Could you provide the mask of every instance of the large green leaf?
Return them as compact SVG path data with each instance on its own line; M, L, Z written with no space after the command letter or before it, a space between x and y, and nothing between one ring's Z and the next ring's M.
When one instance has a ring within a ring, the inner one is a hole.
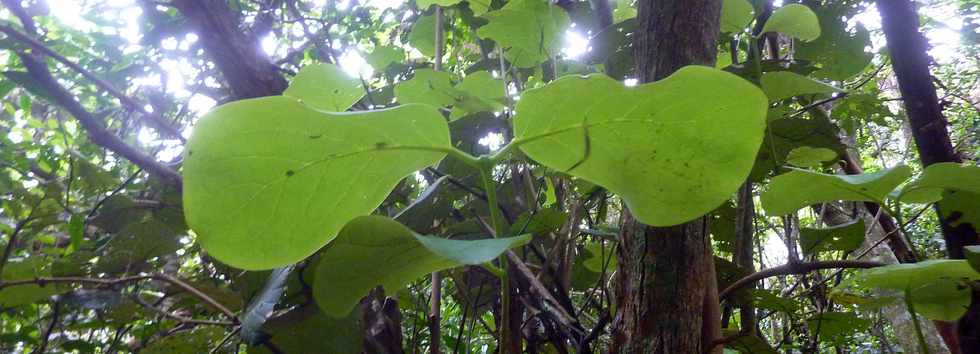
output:
M720 205L743 183L751 168L763 137L767 100L756 87L735 75L708 67L688 66L661 81L630 88L603 75L564 77L541 88L526 91L517 105L514 119L515 143L530 157L540 163L598 184L620 195L640 222L658 226L679 224L705 214Z
M962 224L970 224L975 230L980 223L980 167L953 163L936 163L925 168L921 176L904 187L899 193L898 197L902 202L915 203L929 203L941 200L940 210L944 222L954 227L958 227Z
M754 18L754 10L752 5L746 0L723 0L721 19L721 31L726 32L739 33L743 31Z
M779 71L775 72L768 72L762 75L761 80L761 87L771 101L778 101L784 99L802 95L819 94L827 94L841 91L840 89L789 71Z
M805 41L811 41L816 39L821 36L821 31L819 21L816 15L809 7L799 4L790 4L781 7L772 13L763 28L762 32L779 32L792 37Z
M936 163L925 168L920 176L902 189L900 195L901 201L911 203L931 203L940 200L944 191L961 191L980 195L980 167L964 165L953 163Z
M503 8L487 13L482 16L489 22L476 31L480 37L494 40L502 47L506 49L505 55L508 60L518 67L532 67L546 60L551 56L557 54L561 46L561 35L570 22L568 15L560 8L543 1L531 0L514 0L507 3Z
M224 105L207 114L197 125L186 149L184 199L187 219L203 248L220 261L245 269L268 269L296 262L310 255L332 239L345 223L356 216L368 214L380 204L401 178L417 170L438 162L450 146L448 127L443 117L431 107L420 105L404 105L393 109L352 113L331 113L315 110L289 97L268 97L241 101Z
M406 227L388 218L377 216L362 216L352 220L343 228L338 236L321 254L314 281L314 296L321 309L331 316L340 317L347 315L357 302L374 287L381 285L387 291L393 293L412 281L432 272L467 264L474 265L489 262L509 248L523 244L529 240L529 236L464 241L417 235Z
M863 219L858 221L826 228L800 228L800 244L802 249L805 254L811 254L824 251L851 251L858 248L862 244L865 234L865 225Z
M889 289L900 291L911 290L911 298L917 312L931 319L940 320L956 320L964 314L971 301L971 293L968 287L964 286L963 281L980 280L980 274L970 266L966 260L930 260L916 263L899 264L866 270L856 281L866 286Z
M767 214L771 216L782 216L807 206L821 203L841 200L846 201L873 201L882 203L887 195L897 186L906 180L911 174L911 169L903 164L889 169L860 175L842 175L826 174L804 170L796 170L774 177L766 190L761 194L761 203Z
M294 78L283 95L297 98L304 103L317 109L334 112L340 112L345 111L362 98L365 92L360 81L347 75L343 70L333 64L321 63L304 66Z

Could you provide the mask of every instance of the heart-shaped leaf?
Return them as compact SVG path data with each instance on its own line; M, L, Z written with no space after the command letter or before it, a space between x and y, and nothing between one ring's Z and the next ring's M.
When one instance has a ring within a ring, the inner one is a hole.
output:
M858 221L826 228L800 228L800 244L804 254L812 254L817 252L830 251L851 251L856 249L862 244L865 234L865 225L863 219Z
M802 95L829 93L840 92L841 90L837 88L795 73L786 71L779 71L777 72L768 72L762 75L761 80L761 85L764 91L771 101L776 101Z
M307 257L332 239L346 222L357 216L368 214L377 207L404 176L439 161L450 147L448 126L443 117L432 107L421 105L404 105L393 109L352 113L329 113L313 109L292 98L280 96L238 101L217 108L201 119L188 143L184 168L184 203L187 220L204 249L220 261L245 269L269 269L293 263Z
M754 17L754 9L751 3L746 0L723 0L721 19L721 31L726 32L739 33L745 30Z
M418 69L414 71L414 76L409 80L400 82L395 85L394 91L399 103L403 104L412 103L417 103L426 104L435 107L440 107L452 105L463 94L453 87L449 73L441 71L435 71L431 69Z
M540 88L526 91L517 105L514 120L515 144L535 161L600 185L620 195L638 220L649 225L662 226L679 224L703 215L723 203L744 182L752 167L763 137L765 123L767 100L760 90L740 77L713 68L689 66L658 82L630 87L603 75L565 77Z
M489 22L477 30L477 34L483 38L488 38L495 41L506 50L505 56L512 64L521 67L531 67L546 60L560 50L562 36L570 21L568 16L562 8L542 1L532 0L512 0L501 8L481 16Z
M829 161L834 160L838 157L838 153L833 150L827 148L819 147L801 146L790 151L786 158L786 162L801 167L818 167Z
M360 81L349 76L338 67L332 64L321 63L304 66L294 78L283 95L294 97L315 108L333 112L341 112L347 110L364 96L365 92Z
M765 24L762 33L771 32L779 32L792 37L805 41L811 41L816 39L821 36L821 31L819 21L816 15L809 7L799 4L790 4L781 7L773 12Z
M761 202L767 214L771 216L780 216L785 215L810 205L840 200L845 201L873 201L881 204L892 190L907 179L911 174L911 169L903 164L890 169L859 175L842 175L826 174L803 170L796 170L774 177L766 190L761 194Z
M971 293L968 287L961 283L965 281L980 279L980 274L975 270L964 260L929 260L916 263L897 264L866 270L854 281L865 286L889 289L901 291L911 290L911 297L917 312L931 319L940 320L956 320L964 314L970 303Z
M509 248L524 244L530 240L529 236L464 241L417 235L398 222L381 216L361 216L350 221L341 231L337 238L321 254L313 286L314 296L318 305L328 314L335 317L345 317L358 301L373 288L379 285L392 294L416 279L432 272L464 265L477 265L491 261Z
M944 191L958 191L976 194L980 194L980 167L963 165L955 163L936 163L925 168L920 176L901 190L901 201L911 203L930 203L940 200Z

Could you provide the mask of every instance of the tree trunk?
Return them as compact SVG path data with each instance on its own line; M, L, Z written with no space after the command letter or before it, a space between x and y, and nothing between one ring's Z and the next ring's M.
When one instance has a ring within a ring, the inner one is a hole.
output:
M942 162L961 162L950 141L946 121L940 106L929 68L930 60L925 39L919 31L918 15L913 2L909 0L877 0L876 4L882 19L882 23L893 65L914 139L922 162L924 166ZM951 198L974 198L978 196L959 193L955 195L948 194L936 207L949 258L963 259L963 246L980 244L976 227L960 218L965 214L951 206L965 204L956 202ZM978 293L974 292L973 301L967 314L957 323L961 348L964 353L980 353L980 303Z
M287 82L259 45L256 33L240 28L238 19L225 0L175 0L174 4L195 29L206 51L222 74L232 93L232 100L277 95L281 94L287 87Z
M711 341L720 336L719 309L712 251L705 217L684 224L670 227L651 227L640 224L625 210L618 253L619 266L616 282L616 297L618 304L612 327L613 339L610 348L611 353L702 353L709 350ZM638 4L637 28L634 34L634 52L639 82L649 82L662 79L685 65L711 65L715 62L720 19L721 2L717 0L640 0Z
M755 272L753 255L754 245L754 227L755 207L753 198L753 185L751 181L746 181L738 191L737 200L734 251L734 263L749 273ZM741 333L756 334L756 309L752 303L741 304L740 315ZM745 288L753 289L757 286L753 283Z

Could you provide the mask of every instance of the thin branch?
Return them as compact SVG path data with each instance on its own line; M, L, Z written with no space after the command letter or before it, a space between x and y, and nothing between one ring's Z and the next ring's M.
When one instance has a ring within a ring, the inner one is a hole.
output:
M222 321L200 320L182 316L166 311L144 301L137 296L132 296L133 301L145 308L152 310L164 316L178 321L184 324L205 325L230 326L234 326L235 324L229 321Z
M147 274L110 279L106 279L82 277L41 277L11 281L0 281L0 290L9 287L35 284L41 286L56 283L69 283L90 284L102 286L112 286L121 284L146 280L155 280L167 282L180 288L227 316L235 325L239 322L237 316L226 307L214 299L180 279L170 275L161 273L154 273L152 274Z
M723 290L719 294L719 299L724 299L743 287L747 285L766 278L774 276L796 274L804 274L815 270L826 269L851 268L872 268L886 265L885 263L872 261L846 260L836 260L832 261L820 261L801 263L791 263L780 266L770 268L759 271L740 279Z
M37 353L41 354L45 353L49 342L50 337L53 331L59 322L59 318L61 313L61 302L56 300L52 306L53 308L52 310L51 321L44 333L40 344L33 353Z
M142 105L134 99L126 95L108 82L49 48L42 43L24 33L18 31L12 27L0 24L0 31L6 34L11 38L29 46L39 52L50 57L76 71L86 78L92 81L95 85L116 97L123 106L141 113L151 125L166 136L172 138L177 139L183 142L185 141L179 130L169 123L165 121L161 115L149 111Z

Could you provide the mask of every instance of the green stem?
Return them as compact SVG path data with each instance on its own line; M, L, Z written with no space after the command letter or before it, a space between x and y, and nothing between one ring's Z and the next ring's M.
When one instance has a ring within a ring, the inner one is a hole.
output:
M501 322L499 325L499 345L501 353L507 353L509 346L510 305L511 301L510 294L510 286L508 270L509 265L505 251L498 259L501 268L499 273L501 284ZM492 171L495 164L491 158L480 158L478 165L480 166L481 176L486 191L488 207L495 238L504 237L503 225L501 224L502 218L498 205L496 191L497 186L492 177Z
M907 307L908 311L912 317L915 330L920 347L923 354L930 354L930 351L924 337L919 319L915 312L911 294L911 290L910 286L905 288L905 300Z

